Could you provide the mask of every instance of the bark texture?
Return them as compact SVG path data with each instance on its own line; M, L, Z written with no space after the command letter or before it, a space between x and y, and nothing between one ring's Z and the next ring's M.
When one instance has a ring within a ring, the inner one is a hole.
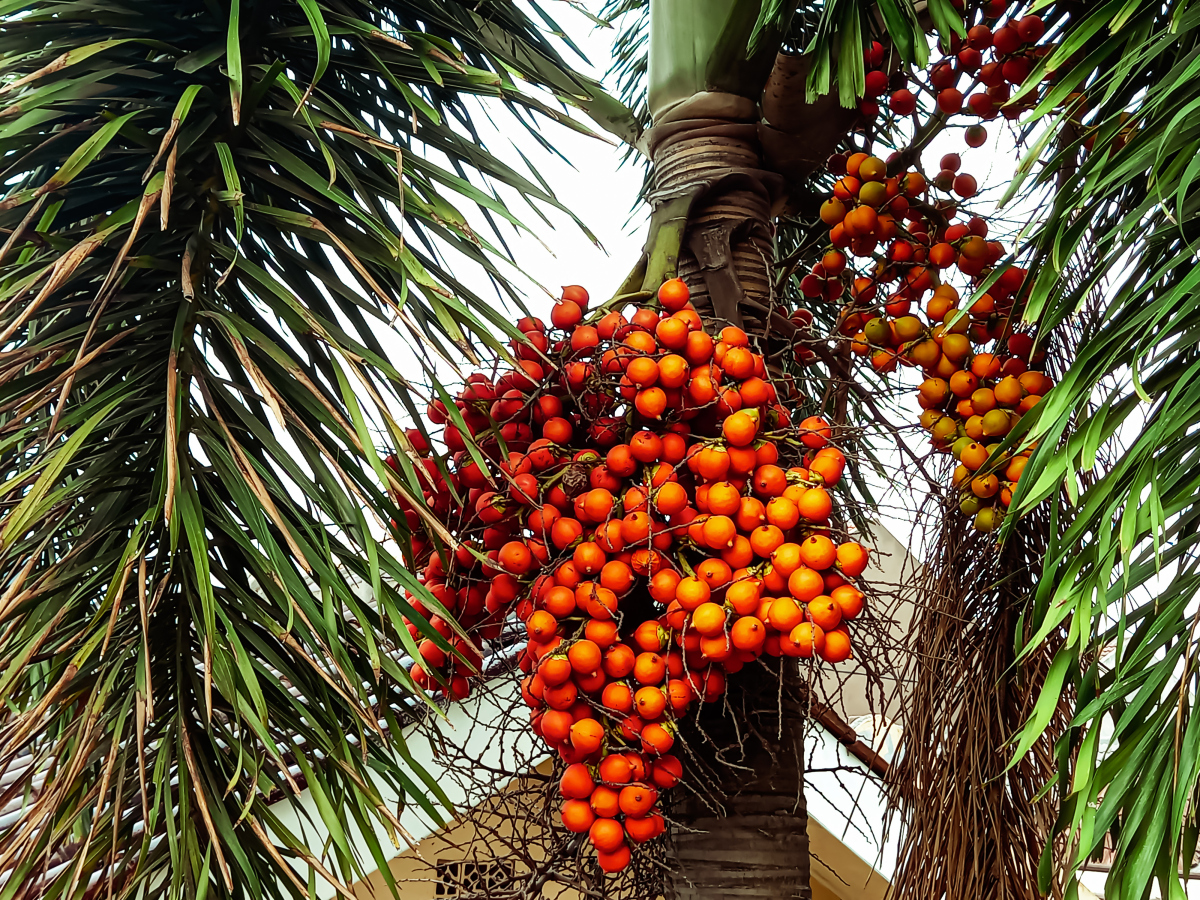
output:
M650 141L655 174L651 202L662 223L653 232L646 286L652 290L672 268L687 282L698 311L718 322L737 324L765 337L766 313L772 302L773 237L772 212L783 182L778 175L763 168L757 103L728 93L701 93L673 108L656 123Z
M811 896L807 816L803 789L804 755L804 715L799 677L794 660L770 660L768 666L750 665L729 682L728 704L706 705L698 720L689 720L682 730L691 758L687 763L699 773L691 791L680 791L670 813L676 824L670 833L675 865L670 884L675 900L808 900Z

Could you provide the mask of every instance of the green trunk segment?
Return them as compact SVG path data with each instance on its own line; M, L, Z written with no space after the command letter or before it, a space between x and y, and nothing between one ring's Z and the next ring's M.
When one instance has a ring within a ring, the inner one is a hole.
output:
M726 21L725 27L711 54L706 74L709 89L737 94L758 101L774 66L779 49L791 19L791 12L781 18L772 16L756 34L762 6L760 0L743 0Z
M678 270L678 259L688 221L688 215L696 196L695 192L670 200L657 207L651 215L650 232L646 247L647 265L641 285L643 290L656 290L664 281L676 277Z
M761 0L651 0L649 75L649 104L655 122L670 108L696 94L710 90L726 91L757 101L773 64L787 21L781 21L770 25L754 39L755 51L751 54L749 47L761 9Z

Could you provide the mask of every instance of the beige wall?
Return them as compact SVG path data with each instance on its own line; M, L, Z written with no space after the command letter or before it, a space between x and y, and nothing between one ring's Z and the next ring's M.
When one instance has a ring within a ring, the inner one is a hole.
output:
M518 778L481 810L420 842L416 848L408 850L394 858L389 867L403 900L435 900L439 896L436 866L442 863L465 860L512 859L506 841L513 840L533 856L537 855L538 830L523 823L524 833L513 836L514 811L523 808L524 800L519 799L522 785ZM812 854L812 900L883 900L887 886L885 881L822 826L810 819L809 832ZM391 896L381 872L351 886L355 895L362 900L390 900ZM581 895L571 889L552 886L543 892L543 897L574 900ZM539 768L540 774L548 774L551 765L548 761Z

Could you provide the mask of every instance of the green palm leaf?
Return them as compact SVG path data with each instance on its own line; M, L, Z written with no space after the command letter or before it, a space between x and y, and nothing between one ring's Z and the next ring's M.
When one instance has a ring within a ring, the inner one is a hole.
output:
M444 613L408 569L409 527L392 496L403 494L420 509L423 483L405 458L397 476L381 463L388 449L407 446L401 422L436 385L433 368L512 327L500 300L519 300L504 276L499 230L472 227L468 217L523 228L495 184L533 206L556 204L541 185L508 166L475 141L466 95L504 101L530 130L547 121L578 127L557 101L579 104L615 131L636 127L625 109L568 69L542 31L511 2L407 2L374 6L354 0L166 4L141 0L104 5L48 0L2 5L0 147L7 193L0 205L0 508L0 695L0 771L15 775L0 801L21 815L0 833L0 896L69 897L101 874L117 896L304 895L311 879L349 882L391 855L373 837L376 822L400 836L385 796L408 798L436 817L439 787L406 759L401 728L419 696L399 660L416 649L402 617L436 634L409 604L414 595ZM285 829L267 806L272 796L292 796L306 781L331 841L325 852ZM446 259L464 259L490 276L496 297L469 291ZM397 372L388 355L405 338L423 349L424 374ZM345 824L352 820L372 859L358 859Z
M1067 635L1041 705L1055 704L1060 694L1076 697L1072 727L1060 745L1061 829L1078 841L1077 864L1099 852L1107 836L1115 853L1106 896L1144 896L1156 878L1164 896L1182 896L1178 873L1189 870L1195 850L1200 722L1193 711L1199 676L1194 598L1200 579L1195 548L1200 511L1195 498L1200 487L1198 305L1195 241L1200 228L1200 198L1195 183L1200 136L1197 128L1200 10L1185 4L1099 4L1071 21L1058 50L1044 64L1055 68L1073 54L1080 62L1060 79L1033 119L1082 90L1094 108L1080 121L1062 121L1057 143L1032 190L1045 191L1047 215L1029 242L1036 274L1027 314L1043 334L1066 330L1077 336L1077 352L1061 382L1024 422L1020 438L1040 440L1012 503L1020 512L1061 491L1070 501L1069 516L1054 535L1027 619L1030 653L1049 635ZM1019 749L1029 745L1043 726L1036 714L1020 736Z

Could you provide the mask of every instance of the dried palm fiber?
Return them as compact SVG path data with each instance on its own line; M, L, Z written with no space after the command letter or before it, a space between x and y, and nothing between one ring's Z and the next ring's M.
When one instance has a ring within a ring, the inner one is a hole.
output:
M1031 900L1042 896L1037 889L1037 869L1055 820L1058 799L1051 792L1041 795L1057 769L1052 744L1066 728L1069 706L1061 702L1046 733L1016 765L1008 769L1014 747L1011 739L1031 715L1053 655L1053 640L1017 663L1016 650L1021 610L1038 574L1050 523L1044 508L1029 516L1009 542L998 548L995 536L975 531L963 514L939 498L931 503L941 506L927 564L915 575L919 601L908 637L908 667L901 682L907 685L902 737L886 780L889 805L900 814L900 852L892 889L897 900Z

